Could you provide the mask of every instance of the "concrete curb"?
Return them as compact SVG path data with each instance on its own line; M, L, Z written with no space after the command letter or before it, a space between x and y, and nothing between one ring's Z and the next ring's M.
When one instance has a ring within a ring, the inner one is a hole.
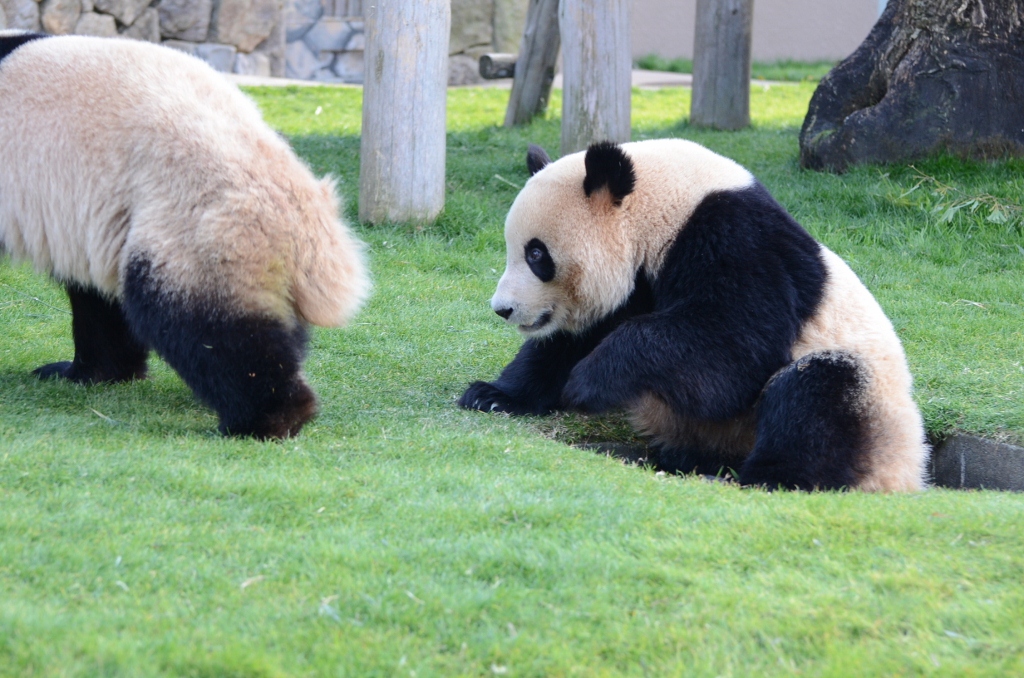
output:
M973 436L957 434L950 437L936 445L931 458L930 468L935 486L961 489L979 489L1024 491L1024 448Z
M934 447L928 469L936 487L959 489L980 489L1024 492L1024 448L968 435L958 434L945 439ZM607 442L574 445L579 448L614 457L628 463L636 464L646 462L648 451L644 446Z

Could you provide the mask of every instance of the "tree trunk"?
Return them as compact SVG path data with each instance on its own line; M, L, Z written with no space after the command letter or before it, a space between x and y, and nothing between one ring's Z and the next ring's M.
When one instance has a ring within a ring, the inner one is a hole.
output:
M891 0L863 44L824 78L812 98L800 135L800 160L803 167L843 172L850 164L881 162L903 162L945 151L962 157L991 158L1024 153L1024 0Z
M367 4L365 11L365 66L360 169L359 219L373 223L392 222L425 222L433 220L443 208L445 183L447 65L450 24L450 0L378 0Z
M508 127L530 123L533 117L544 112L548 104L560 43L558 15L559 0L530 0L524 32L515 65L514 79L504 124Z
M563 99L561 151L563 155L581 150L596 141L626 142L630 140L631 51L629 25L629 0L561 0L559 13L563 58Z
M693 83L690 122L696 126L728 130L742 129L750 124L749 112L753 0L697 0L693 71Z

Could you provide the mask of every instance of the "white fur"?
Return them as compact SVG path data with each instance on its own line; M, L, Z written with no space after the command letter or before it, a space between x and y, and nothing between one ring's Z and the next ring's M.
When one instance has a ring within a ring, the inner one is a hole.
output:
M38 269L66 281L77 281L114 297L121 296L126 266L132 254L143 253L152 259L154 275L179 294L226 299L231 308L330 326L342 324L359 308L369 290L361 245L340 220L332 182L316 180L283 140L265 124L255 104L219 74L200 61L175 50L133 40L64 36L34 40L13 51L0 65L0 241L15 258L32 261Z

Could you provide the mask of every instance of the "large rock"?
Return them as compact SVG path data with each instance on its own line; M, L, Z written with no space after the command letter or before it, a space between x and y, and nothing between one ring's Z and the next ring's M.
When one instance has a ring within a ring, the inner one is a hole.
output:
M35 31L40 30L40 6L32 0L0 0L0 5L6 21L5 27L11 29L18 29Z
M235 58L234 73L244 75L267 77L271 76L271 66L269 57L265 54L254 52L249 54L243 53L237 53Z
M449 57L448 64L448 86L459 86L476 84L483 82L483 78L479 75L478 59L464 54L457 54Z
M73 33L81 13L81 0L43 0L40 6L41 27L48 33L60 35Z
M495 52L518 53L523 35L529 0L494 0L494 23L493 47Z
M333 70L342 82L353 84L364 84L364 52L361 50L353 50L339 53L333 65Z
M215 0L211 22L209 39L213 42L233 45L243 52L251 52L262 42L271 35L272 29L281 21L282 11L282 0Z
M233 72L234 68L237 50L233 45L228 45L217 43L203 43L195 46L194 54L216 70L222 72L229 73Z
M149 0L92 0L95 8L101 12L112 15L123 25L132 25L136 19L149 6Z
M302 38L309 29L323 16L324 10L321 0L286 0L284 10L285 21L288 43Z
M81 14L74 30L75 34L96 36L103 37L113 37L118 35L116 24L114 17L109 15L90 12Z
M354 31L347 21L334 17L323 17L312 26L302 38L311 51L318 53L328 51L338 52L343 50Z
M131 26L126 27L121 30L121 35L127 38L158 43L160 42L159 14L155 7L149 7L139 16Z
M173 39L171 40L165 40L160 43L162 46L178 50L195 57L195 49L198 45L195 43Z
M941 152L977 159L1024 155L1024 129L1021 112L1021 94L1024 90L1024 25L1020 0L890 0L874 28L858 49L823 78L813 96L800 133L800 162L803 167L820 170L845 171L850 165L868 163L904 163Z
M271 75L277 77L284 77L285 73L286 51L286 34L284 17L282 12L278 21L272 28L269 36L258 45L253 52L263 54L269 59Z
M365 34L364 23L361 21L350 21L349 24L352 29L352 32L344 47L344 51L361 51L365 50Z
M300 79L310 79L319 70L330 65L333 55L329 55L325 59L313 53L302 40L288 43L286 51L286 77Z
M493 12L493 0L451 0L451 29L449 47L449 54L456 54L465 52L488 51L492 49L494 37L492 20Z
M208 35L213 5L213 0L161 0L157 6L161 35L165 38L193 42L202 42L206 40Z

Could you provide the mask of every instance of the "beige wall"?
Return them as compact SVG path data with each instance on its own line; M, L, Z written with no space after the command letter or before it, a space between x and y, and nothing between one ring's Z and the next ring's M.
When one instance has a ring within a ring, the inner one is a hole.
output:
M754 61L772 61L782 59L810 60L839 59L848 55L863 41L879 15L879 0L753 0L754 10L752 51ZM631 23L633 56L638 57L653 53L666 58L693 57L695 0L633 0Z

